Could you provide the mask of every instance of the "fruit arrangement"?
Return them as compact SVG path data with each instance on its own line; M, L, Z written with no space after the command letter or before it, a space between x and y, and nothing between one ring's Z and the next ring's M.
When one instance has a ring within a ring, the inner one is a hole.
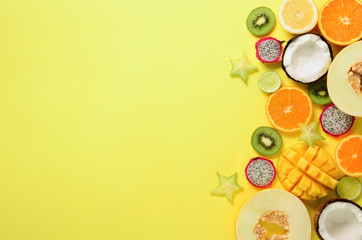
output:
M285 43L276 37L266 35L272 32L276 22L274 13L270 8L263 6L253 9L246 19L246 26L250 33L260 38L255 42L255 58L264 64L279 64L283 71L291 83L302 83L297 86L282 86L282 78L277 72L270 70L260 76L258 86L264 93L269 94L265 106L266 117L272 127L264 126L257 128L251 136L251 145L260 156L251 158L244 171L246 180L258 190L271 187L277 179L284 190L270 189L259 191L245 203L239 214L236 225L237 240L311 239L311 225L319 238L323 240L362 239L362 232L355 230L362 227L362 208L353 200L359 197L362 187L357 177L362 177L362 134L351 134L356 117L362 117L362 41L357 42L362 36L362 3L358 0L328 0L319 11L312 0L283 0L280 6L278 16L281 27L291 34L297 34ZM240 60L231 60L232 66L231 77L240 77L247 84L248 74L252 74L257 68L249 61L244 53ZM232 183L225 181L223 186L219 185L212 193L218 195L224 195L232 202L233 195L242 190L234 176ZM323 203L315 212L314 220L312 225L304 203L330 197L334 192L340 197ZM329 141L319 133L318 126L331 138L341 138L334 152L329 152L317 143L323 139L327 145ZM283 143L283 134L299 133L299 141L287 147L280 153ZM346 46L334 59L332 51L332 44ZM317 118L313 116L314 105L324 106ZM278 159L276 163L266 157L275 155ZM311 32L317 24L321 34ZM341 227L330 227L338 224Z

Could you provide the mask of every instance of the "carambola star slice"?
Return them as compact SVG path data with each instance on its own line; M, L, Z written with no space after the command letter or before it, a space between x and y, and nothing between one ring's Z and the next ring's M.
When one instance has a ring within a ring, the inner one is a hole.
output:
M325 138L319 134L319 133L317 130L318 125L318 121L316 120L307 125L303 124L299 124L301 131L301 133L299 139L301 141L307 142L308 146L313 146L316 141L321 140L325 140Z
M215 189L215 190L211 192L212 195L225 196L231 203L233 200L233 198L234 194L242 190L242 187L238 185L236 181L237 175L236 171L234 174L228 177L221 175L218 173L217 173L219 180L219 184Z
M246 84L248 74L258 69L256 67L248 61L246 54L245 53L240 57L242 58L238 59L230 60L232 65L232 69L230 75L230 76L235 77L240 77Z

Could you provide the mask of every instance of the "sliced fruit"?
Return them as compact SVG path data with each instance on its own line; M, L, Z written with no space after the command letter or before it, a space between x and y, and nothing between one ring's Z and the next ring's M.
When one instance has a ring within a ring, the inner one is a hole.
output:
M236 60L230 60L232 65L232 69L230 75L230 76L234 77L238 77L242 79L246 84L247 82L247 75L257 70L257 67L256 67L248 61L246 54L244 53L240 59Z
M258 127L253 133L251 139L251 143L254 149L259 153L265 156L269 156L274 155L279 152L280 149L282 145L282 138L278 131L270 127Z
M247 180L254 186L260 188L265 188L270 186L274 180L276 175L276 171L274 165L270 160L263 158L258 157L256 158L251 159L246 167L245 172Z
M322 79L327 74L328 70L333 58L332 50L328 42L321 36L317 34L312 33L308 33L293 37L287 44L283 53L282 60L282 68L285 72L288 77L297 82L304 83L312 83Z
M353 200L357 198L361 193L361 191L362 187L360 181L356 178L347 176L340 179L336 189L338 196L349 200Z
M312 103L308 95L302 90L298 88L294 87L283 87L275 93L270 95L266 104L266 113L269 120L274 127L279 130L285 132L297 132L300 128L298 124L301 123L306 124L310 121L312 114Z
M328 194L336 187L338 183L337 179L343 176L335 163L333 158L329 155L327 151L320 147L312 146L308 146L304 141L291 146L284 151L279 158L277 166L277 172L282 186L288 191L305 200L316 200ZM333 170L333 175L329 174Z
M257 8L252 10L249 14L246 21L246 25L249 31L253 34L257 36L261 36L266 34L270 32L273 28L275 24L275 16L271 9L270 9L266 7L259 7Z
M257 41L255 45L256 51L256 55L259 60L264 63L269 63L280 62L283 49L283 48L280 41L272 37L266 37L268 38L263 38Z
M319 134L319 133L317 130L318 125L318 121L316 120L311 123L307 125L305 124L299 124L301 131L301 132L300 136L298 140L303 141L309 145L307 146L313 146L317 140L325 140L325 138ZM315 149L311 148L312 150L309 151L316 151Z
M326 81L322 80L311 85L308 92L311 99L314 103L322 105L327 104L331 102L331 100L328 93Z
M278 18L281 25L284 29L290 33L295 34L299 34L308 32L314 28L317 24L318 16L317 8L315 4L312 0L284 0L280 7L279 12Z
M225 196L231 203L233 200L234 194L241 191L242 189L242 187L238 185L236 181L237 175L236 171L234 174L228 177L221 175L218 173L217 173L219 180L219 184L211 193L212 195Z
M349 176L356 177L362 177L362 135L351 135L341 140L342 141L337 145L336 152L336 162L340 170L344 173Z
M340 198L336 198L328 201L320 205L317 209L314 216L313 222L315 231L318 237L322 240L341 240L345 239L352 240L360 240L362 237L361 227L362 225L362 208L356 203L346 199Z
M265 72L259 79L258 83L261 90L266 93L271 93L275 92L280 88L281 84L281 80L280 76L277 72L273 71L267 71L269 72Z
M362 90L361 92L362 84L362 64L359 65L357 64L362 62L362 40L355 43L342 49L337 55L330 66L327 77L327 87L330 97L335 105L342 111L348 114L353 116L362 117ZM352 68L354 68L352 72Z
M269 189L258 192L247 201L239 213L236 224L236 231L237 239L240 240L265 239L282 239L305 240L311 238L311 224L308 212L303 203L295 196L285 191L277 189Z
M352 116L345 113L340 110L333 104L324 108L322 113L320 116L320 122L323 129L323 131L332 136L337 137L342 135L346 133L352 128L355 118Z
M361 22L362 16L362 2L358 0L330 0L324 4L320 12L318 20L318 25L321 32L324 37L329 41L333 43L338 45L345 46L357 41L362 37L362 26Z

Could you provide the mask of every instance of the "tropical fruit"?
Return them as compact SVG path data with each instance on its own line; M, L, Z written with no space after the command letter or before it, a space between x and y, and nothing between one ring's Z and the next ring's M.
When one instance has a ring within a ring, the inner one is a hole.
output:
M311 238L311 223L308 212L302 201L290 193L283 190L275 189L267 189L257 193L247 201L239 213L236 224L236 234L238 240L267 239L282 239L305 240Z
M332 51L331 47L327 41L323 36L317 34L311 33L307 33L305 34L298 35L289 40L287 44L283 53L282 60L282 68L288 77L294 81L306 84L312 83L322 79L327 75L328 70L333 58Z
M269 8L265 7L259 7L257 8L252 10L249 14L246 21L246 25L249 31L253 34L257 36L261 36L266 34L272 30L275 24L275 16L273 12Z
M298 34L305 33L311 30L315 27L317 23L318 17L317 9L315 3L311 0L284 0L280 7L279 12L279 21L282 27L287 31L293 34Z
M345 174L349 176L356 177L362 177L362 135L356 135L351 135L341 140L341 142L337 145L336 152L336 162L341 171Z
M245 167L245 172L247 180L254 186L258 188L265 188L270 186L274 180L276 175L276 171L273 162L267 159L258 157L250 160L246 168Z
M308 92L311 99L314 103L322 105L327 104L331 102L331 100L328 93L326 81L322 80L311 85Z
M332 62L329 69L327 77L327 86L328 92L333 103L342 111L353 116L362 117L362 47L362 41L359 41L346 47L340 51Z
M349 200L353 200L359 197L360 194L362 189L362 186L360 182L357 178L346 176L340 179L336 189L336 191L339 197L344 198Z
M277 171L280 182L284 188L300 198L306 200L315 200L325 196L331 192L337 186L338 182L337 180L343 175L339 170L332 157L327 151L322 148L315 145L310 148L304 141L291 146L284 151L279 158L277 166Z
M362 37L362 2L359 0L330 0L324 4L320 12L318 20L318 25L321 32L324 37L329 41L333 43L338 45L345 46L357 41Z
M281 80L280 76L277 72L273 71L268 71L261 75L261 76L258 81L259 88L264 92L267 93L271 93L275 92L280 88L281 84Z
M354 117L347 114L338 109L334 104L332 104L324 108L322 113L320 116L319 120L322 127L323 131L332 136L337 137L342 135L348 132L352 127L355 119Z
M256 56L261 62L266 63L272 63L281 61L282 51L283 53L283 48L280 41L272 37L266 37L268 38L263 38L258 40L255 45L256 51Z
M275 155L280 149L282 145L282 138L278 131L270 127L262 126L263 127L258 127L253 133L251 139L251 143L253 148L260 154L267 156Z
M276 92L270 95L267 101L266 106L266 113L269 120L274 127L279 130L285 132L297 132L300 128L299 123L306 124L310 121L312 114L312 103L309 96L302 90L298 88L294 87L283 87Z

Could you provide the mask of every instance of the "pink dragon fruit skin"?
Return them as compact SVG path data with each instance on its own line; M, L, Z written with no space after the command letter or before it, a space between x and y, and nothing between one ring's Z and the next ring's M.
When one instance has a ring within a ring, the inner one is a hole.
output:
M319 120L322 127L323 131L330 135L334 137L338 137L348 132L352 127L355 119L354 117L344 113L337 108L334 104L330 104L324 108L320 116Z
M269 63L280 62L282 57L283 48L280 41L272 37L268 37L266 38L262 38L255 43L256 52L256 56L261 62L265 63Z

